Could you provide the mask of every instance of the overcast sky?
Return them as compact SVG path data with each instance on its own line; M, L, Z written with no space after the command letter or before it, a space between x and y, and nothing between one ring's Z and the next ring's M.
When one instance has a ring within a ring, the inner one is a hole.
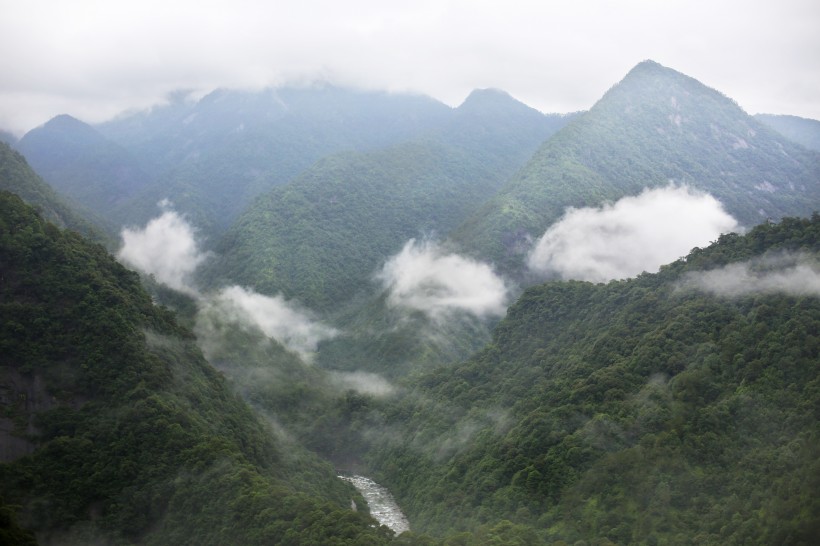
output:
M0 127L20 133L64 112L89 122L101 121L127 109L146 108L176 89L243 88L322 80L347 86L424 93L455 106L474 88L501 88L527 104L545 112L565 112L586 109L642 59L651 59L691 76L733 98L749 113L765 112L791 114L820 119L820 0L403 0L300 0L296 1L256 0L0 0Z

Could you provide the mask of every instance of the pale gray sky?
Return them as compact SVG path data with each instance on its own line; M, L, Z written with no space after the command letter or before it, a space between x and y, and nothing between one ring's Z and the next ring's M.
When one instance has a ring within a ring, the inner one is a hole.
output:
M0 0L0 127L20 134L62 112L90 122L101 121L127 109L146 108L176 89L250 88L319 80L362 88L419 92L457 106L473 88L501 88L527 104L545 112L565 112L588 108L640 60L651 59L691 76L733 98L749 113L772 112L820 119L820 3L816 0L352 0L340 1L318 0Z

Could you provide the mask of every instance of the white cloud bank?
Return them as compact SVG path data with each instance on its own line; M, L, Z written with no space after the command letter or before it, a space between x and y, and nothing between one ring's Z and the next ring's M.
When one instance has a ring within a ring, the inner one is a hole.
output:
M718 238L720 234L736 230L738 225L734 218L724 211L720 202L710 195L698 192L685 186L644 190L639 196L623 198L613 204L597 208L569 208L561 219L549 228L537 242L528 259L528 266L539 274L559 274L562 278L600 282L631 277L646 271L655 272L662 265L673 261L687 254L693 247L705 245Z
M376 277L389 292L388 301L391 305L423 312L434 320L442 320L454 312L465 312L480 317L503 315L506 310L508 290L503 280L486 264L455 254L447 254L436 244L429 242L420 243L411 238L398 254L388 260Z
M208 257L208 253L200 252L195 237L195 231L181 215L169 208L169 203L165 200L159 204L165 209L162 215L149 221L144 228L124 228L121 233L123 243L118 255L119 259L147 274L153 275L156 280L180 291L190 294L196 294L191 282L191 276L198 266Z
M334 337L339 333L333 328L322 324L314 319L309 311L300 308L295 303L287 301L280 295L269 297L238 286L231 286L221 290L218 294L210 298L206 306L211 311L216 311L228 320L246 325L252 325L264 333L268 338L276 340L290 350L297 353L306 361L310 361L321 341Z
M199 249L195 236L195 229L179 214L171 209L167 199L159 204L165 210L160 216L149 221L144 228L124 228L121 234L123 243L117 257L125 263L153 276L158 281L197 298L201 313L217 312L226 320L256 327L268 337L280 343L290 350L297 353L306 361L310 359L320 341L333 337L337 334L336 330L315 320L310 313L279 295L271 297L237 286L226 287L214 295L203 295L193 286L192 277L196 269L209 255Z
M815 259L803 254L764 258L760 260L731 264L719 269L685 274L679 286L684 289L694 289L726 297L737 297L758 293L781 293L796 296L820 296L820 265Z
M352 372L330 371L329 375L331 379L339 388L379 397L384 397L394 393L396 388L380 375L368 372L358 371Z
M289 82L327 80L340 85L426 93L455 106L474 88L499 87L544 112L567 112L588 108L636 63L648 57L692 76L736 99L748 112L773 112L820 119L820 32L820 9L814 0L781 0L750 3L743 0L671 0L651 2L644 0L531 1L418 0L411 2L305 0L300 2L274 2L262 0L135 0L101 1L7 0L1 4L0 38L0 126L21 133L57 114L69 113L86 121L102 121L121 111L160 103L166 94L177 89L252 88Z

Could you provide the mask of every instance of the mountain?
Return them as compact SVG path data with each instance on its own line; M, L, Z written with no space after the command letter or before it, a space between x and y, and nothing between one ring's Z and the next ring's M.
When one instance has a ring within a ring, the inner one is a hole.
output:
M322 157L345 150L363 150L384 147L429 131L448 115L450 108L430 98L413 95L358 91L328 86L304 88L278 88L254 92L217 90L194 102L178 98L166 106L120 118L98 126L102 133L128 150L157 181L136 197L116 210L116 214L128 223L143 223L156 213L156 202L168 198L208 235L217 235L226 229L256 196L288 181Z
M744 236L730 234L655 273L605 284L555 280L526 290L495 330L492 342L465 362L405 381L399 396L386 402L371 399L361 405L348 429L360 439L352 442L380 482L390 487L416 529L440 535L462 530L466 536L485 525L516 525L524 543L570 543L664 544L686 537L699 543L811 544L820 529L820 504L814 492L820 484L820 367L820 283L820 215L807 219L786 219L779 224L763 224Z
M107 139L91 126L67 115L61 115L52 119L44 125L28 132L16 146L26 157L35 170L56 189L92 211L113 221L117 218L111 215L111 211L137 193L152 180L136 160L122 147Z
M5 143L12 146L16 144L18 140L16 136L8 131L0 130L0 142Z
M503 269L520 274L522 262L532 243L569 207L593 207L641 192L644 188L666 186L671 181L710 193L722 202L728 212L745 225L753 225L767 218L776 219L786 215L807 215L820 207L820 156L792 143L742 111L732 100L689 77L648 60L634 67L621 82L610 89L589 111L578 116L540 148L528 163L493 199L453 233L453 240L473 253L492 260Z
M254 201L217 245L209 276L213 285L230 280L270 294L280 292L313 308L325 310L335 308L361 290L370 288L372 275L388 256L399 251L408 239L448 233L476 210L524 163L537 146L571 119L567 116L544 115L497 91L474 92L446 124L426 137L375 151L339 154L321 160L287 185L277 187Z
M13 150L8 144L0 143L0 190L14 193L28 203L36 208L43 217L61 227L72 229L98 242L107 243L108 241L99 225L104 225L103 221L92 222L87 218L94 218L94 215L78 206L73 205L60 195L31 169L25 158L19 153Z
M767 114L758 114L754 116L757 120L778 132L787 138L808 148L815 151L820 151L820 121L812 119L808 119L795 116Z
M352 487L337 478L332 467L262 424L217 371L204 360L190 331L178 325L170 311L156 306L140 286L139 276L118 264L103 248L42 220L33 209L13 195L0 192L0 360L0 456L3 526L0 535L26 539L26 533L12 523L15 513L21 527L32 530L40 544L384 544L392 535L363 512L350 510L352 497L365 506Z

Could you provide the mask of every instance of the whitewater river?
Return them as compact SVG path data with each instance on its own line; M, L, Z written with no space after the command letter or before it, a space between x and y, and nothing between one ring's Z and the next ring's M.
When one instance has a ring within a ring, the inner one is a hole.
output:
M340 475L339 477L353 484L367 502L371 515L381 524L386 525L398 535L409 530L409 524L405 516L388 490L367 477L356 475Z

